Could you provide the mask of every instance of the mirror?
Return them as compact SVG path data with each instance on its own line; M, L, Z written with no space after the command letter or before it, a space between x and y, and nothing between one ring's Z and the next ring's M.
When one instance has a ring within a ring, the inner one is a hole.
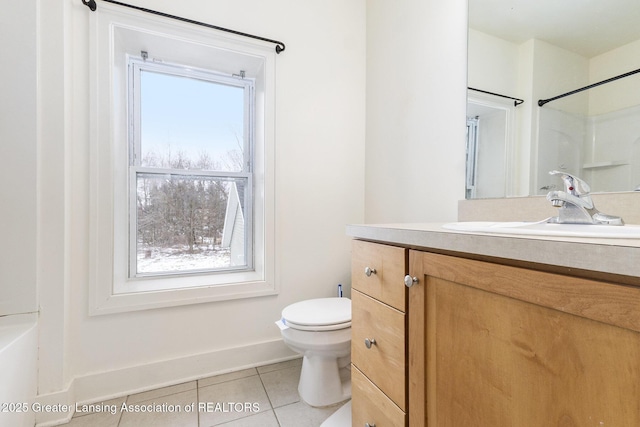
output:
M617 0L613 2L578 0L539 0L532 2L517 0L469 0L468 87L475 89L468 92L467 133L467 198L475 198L544 195L551 189L561 187L558 178L547 174L551 170L563 170L581 177L590 184L593 192L632 191L640 184L640 70L640 41L640 2L636 0ZM627 73L631 75L539 105L538 100L547 100ZM511 97L525 100L519 106Z

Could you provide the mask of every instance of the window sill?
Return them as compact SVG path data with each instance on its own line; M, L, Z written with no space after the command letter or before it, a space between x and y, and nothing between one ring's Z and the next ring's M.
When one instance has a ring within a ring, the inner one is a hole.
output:
M104 295L90 295L89 315L93 316L168 307L194 304L274 295L278 293L273 283L261 281L249 283L222 285L176 289L164 291L152 291Z

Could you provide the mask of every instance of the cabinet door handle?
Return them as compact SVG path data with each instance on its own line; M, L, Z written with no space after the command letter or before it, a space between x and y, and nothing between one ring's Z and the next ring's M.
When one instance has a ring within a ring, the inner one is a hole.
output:
M375 424L365 423L365 427L376 427Z
M377 274L377 272L375 268L365 267L365 269L364 271L366 276L369 277L373 274Z
M364 339L365 345L369 350L372 346L372 345L376 345L376 340L373 338L369 339L369 338Z
M406 287L410 287L419 282L419 279L416 277L411 277L410 275L406 275L404 279L404 283Z

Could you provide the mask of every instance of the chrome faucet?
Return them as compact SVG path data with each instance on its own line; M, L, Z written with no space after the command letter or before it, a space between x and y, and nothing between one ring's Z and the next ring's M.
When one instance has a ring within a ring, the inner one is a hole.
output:
M598 211L595 207L590 195L590 187L586 182L579 178L566 172L556 171L550 171L549 174L554 175L560 175L564 183L565 191L552 191L547 194L546 198L550 201L552 205L559 208L558 216L550 218L548 222L555 223L590 224L605 225L625 225L621 217L604 214Z

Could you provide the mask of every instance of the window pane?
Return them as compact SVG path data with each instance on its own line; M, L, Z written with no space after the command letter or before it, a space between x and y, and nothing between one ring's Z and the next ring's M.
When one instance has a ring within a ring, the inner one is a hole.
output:
M244 190L247 186L247 178L223 179L217 177L168 175L137 173L136 267L135 271L139 274L152 273L171 273L204 270L223 270L246 266L245 235L245 213Z
M244 88L226 85L198 79L141 70L140 78L141 96L141 166L181 169L196 169L230 171L241 171L243 166L244 136Z

